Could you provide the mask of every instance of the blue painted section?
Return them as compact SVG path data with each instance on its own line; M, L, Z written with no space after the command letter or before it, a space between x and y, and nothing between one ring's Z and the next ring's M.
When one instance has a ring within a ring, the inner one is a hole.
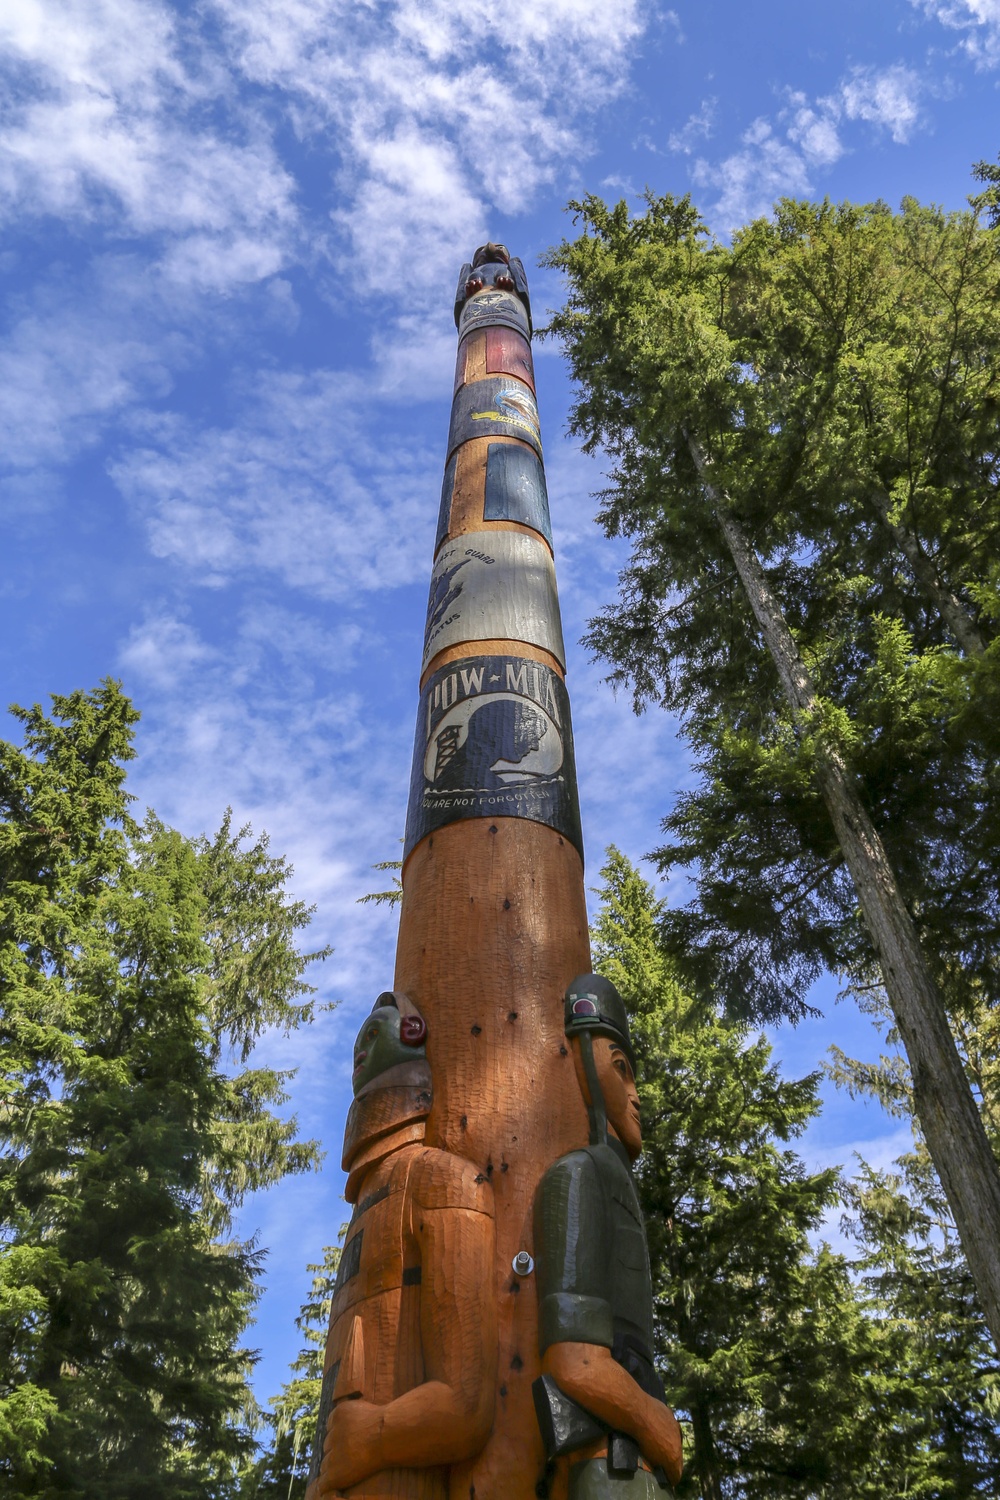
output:
M529 526L541 534L551 545L552 539L547 492L543 465L536 452L519 444L491 443L488 450L485 491L484 521L508 520Z
M438 523L434 549L435 555L447 535L453 496L457 461L457 452L450 457L445 469L440 500Z

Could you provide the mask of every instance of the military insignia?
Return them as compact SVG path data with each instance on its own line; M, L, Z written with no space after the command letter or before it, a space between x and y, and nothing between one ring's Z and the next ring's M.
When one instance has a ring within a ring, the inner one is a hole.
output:
M429 832L448 823L470 817L513 816L529 818L555 828L583 853L568 696L559 673L545 665L513 656L466 658L441 668L428 680L422 695L416 735L405 845L406 853Z
M454 398L448 449L449 455L461 444L475 437L511 436L531 444L541 455L540 425L535 399L528 387L513 377L491 376L486 379L463 385Z
M544 648L563 664L565 656L553 558L543 541L522 533L505 531L464 532L439 551L432 575L425 629L423 668L445 647L467 641L514 639Z

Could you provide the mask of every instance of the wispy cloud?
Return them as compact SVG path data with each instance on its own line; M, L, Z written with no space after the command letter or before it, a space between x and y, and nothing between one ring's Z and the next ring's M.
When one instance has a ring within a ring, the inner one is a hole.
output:
M699 156L691 171L697 186L719 189L719 196L708 212L722 230L729 230L751 218L767 213L777 197L807 195L812 192L816 173L832 165L850 149L845 137L845 125L859 121L887 134L897 145L907 143L921 123L922 80L914 70L899 63L880 68L855 66L829 94L812 99L799 90L787 90L783 107L772 117L760 116L744 131L739 149L717 163Z
M163 8L141 0L61 0L53 6L38 0L9 0L0 17L0 41L6 100L0 119L0 204L9 220L54 216L81 229L97 224L125 237L153 236L170 277L217 291L272 274L288 256L297 220L292 177L282 166L260 116L238 105L222 62Z
M172 381L170 366L183 362L186 339L164 323L160 295L150 283L141 257L127 255L100 255L85 271L72 274L63 266L39 278L31 292L16 303L0 353L0 468L29 471L38 467L59 468L96 440L108 420L140 401L167 394Z
M896 143L903 144L909 140L918 124L920 116L919 103L922 83L915 71L900 63L880 70L872 67L854 69L849 77L842 82L838 101L846 119L860 119L886 129Z
M995 67L1000 61L1000 0L910 0L914 5L930 18L936 20L944 26L961 33L959 46L978 67L985 69Z
M505 8L502 26L483 30L447 0L389 0L366 6L340 4L338 0L301 0L298 5L215 0L242 71L255 82L278 90L301 134L325 134L340 157L339 198L333 221L352 254L352 268L359 285L374 292L393 276L411 268L419 244L423 284L434 299L467 248L471 231L486 232L491 211L518 213L563 164L577 160L587 147L579 125L589 112L608 101L624 84L632 48L643 30L638 0L555 0L543 6L516 0Z
M689 116L683 127L670 133L668 137L668 148L672 151L690 155L698 142L711 136L714 129L717 110L717 98L711 97L702 101L699 109Z
M147 416L137 423L136 441L111 463L111 475L147 527L152 553L173 563L189 578L210 587L253 576L269 578L316 597L349 601L370 590L393 588L425 575L430 555L441 464L440 447L415 434L411 443L403 437L404 409L391 445L379 444L371 426L371 392L363 379L322 369L311 373L264 374L242 392L239 418L229 427L201 427L179 418Z
M695 164L692 175L697 186L718 189L719 196L709 211L711 219L724 230L730 230L749 219L766 213L777 198L786 195L806 195L810 190L808 163L804 152L784 132L778 133L766 117L758 117L743 134L740 149L716 164L700 158Z
M15 309L2 355L6 463L63 465L144 400L167 397L178 372L205 348L233 296L252 290L294 320L295 306L277 272L293 264L333 263L325 292L378 307L370 398L422 399L446 380L446 309L456 267L498 214L520 214L558 171L573 170L587 150L586 118L622 88L643 23L640 0L511 0L499 30L478 27L446 0L207 0L205 7L175 12L150 0L10 0L0 16L6 101L0 110L0 210L22 230L56 219L75 237L75 269L53 268L67 312L43 282ZM222 533L216 505L200 502L191 557L284 555L277 522L264 542L263 484L218 431L217 480L226 471L251 518L241 541ZM185 426L173 462L156 461L156 441L120 453L114 469L131 494L174 494L180 503L151 530L157 547L171 553L189 487L179 473L205 472L208 439ZM303 207L294 152L277 144L288 126L328 163L329 190ZM256 473L278 479L281 441L272 420ZM285 453L295 428L293 405L273 397L269 412L289 416ZM307 405L333 398L322 374L304 395ZM288 481L309 510L293 460ZM405 312L391 305L401 284L408 287ZM323 530L317 511L305 532Z

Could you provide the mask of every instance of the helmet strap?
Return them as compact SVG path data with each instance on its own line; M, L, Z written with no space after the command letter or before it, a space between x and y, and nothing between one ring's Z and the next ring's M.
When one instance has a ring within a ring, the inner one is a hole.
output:
M598 1079L592 1044L592 1034L588 1029L579 1033L579 1041L586 1079L591 1101L588 1110L591 1145L607 1144L607 1120L605 1103L602 1090Z

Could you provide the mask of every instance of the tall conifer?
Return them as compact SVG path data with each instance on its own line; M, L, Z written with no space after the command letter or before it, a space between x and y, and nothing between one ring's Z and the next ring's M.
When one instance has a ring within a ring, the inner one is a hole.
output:
M690 201L649 197L645 215L592 198L575 206L585 231L550 257L570 274L570 299L552 325L565 339L580 392L573 423L589 448L604 447L615 465L601 514L606 529L634 540L619 603L595 621L591 639L640 702L653 698L680 714L703 777L671 811L662 863L695 866L698 898L666 924L688 977L722 995L735 1013L796 1014L808 982L824 964L851 973L876 964L911 1064L916 1106L995 1340L1000 1344L1000 1175L948 1024L977 993L1000 1000L1000 842L996 710L1000 700L997 557L1000 384L1000 268L994 231L970 213L947 215L907 200L897 215L883 205L785 203L723 245L710 239Z
M89 1500L177 1500L225 1493L252 1441L247 1376L253 1357L244 1340L257 1294L262 1250L232 1237L232 1214L247 1192L314 1165L317 1149L274 1111L285 1101L284 1074L243 1065L264 1026L294 1027L310 1015L303 956L294 943L310 912L287 895L288 866L224 824L215 840L189 841L150 816L139 826L130 813L124 778L137 714L116 683L53 699L53 714L18 709L25 743L0 743L0 1134L0 1493L12 1496L78 1495Z

